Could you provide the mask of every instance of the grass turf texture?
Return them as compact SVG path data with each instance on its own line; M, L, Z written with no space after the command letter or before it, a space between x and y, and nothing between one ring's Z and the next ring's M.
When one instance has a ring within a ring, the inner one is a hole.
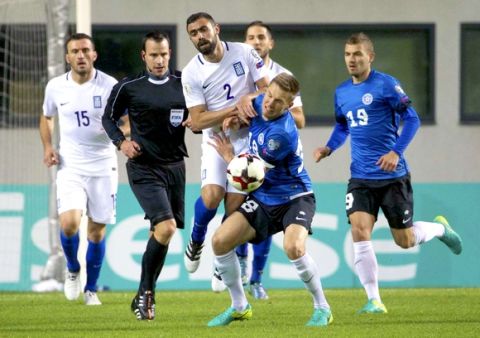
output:
M213 337L302 337L326 335L337 337L478 337L480 333L480 289L382 289L382 299L390 313L378 315L357 315L356 311L366 303L362 289L326 289L326 295L333 310L334 322L328 328L308 328L304 326L312 312L312 300L306 290L269 290L270 299L266 301L255 301L248 296L253 308L253 317L250 321L234 322L227 327L207 328L207 322L230 305L228 293L215 294L210 291L157 291L156 320L148 322L136 320L129 307L134 292L103 292L98 294L104 305L88 307L83 304L83 297L77 301L70 302L64 299L63 293L40 294L4 292L0 294L0 337Z

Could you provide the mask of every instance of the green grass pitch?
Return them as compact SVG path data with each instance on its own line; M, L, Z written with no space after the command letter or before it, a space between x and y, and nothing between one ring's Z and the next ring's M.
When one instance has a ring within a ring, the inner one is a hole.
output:
M253 317L250 321L234 322L227 327L207 328L206 323L230 305L228 293L215 294L209 291L157 291L156 319L152 321L137 321L129 309L134 292L100 292L99 296L104 305L95 307L88 307L83 304L83 299L71 302L64 299L63 293L51 293L45 294L0 292L0 337L247 337L309 337L313 336L344 337L480 337L480 288L434 289L382 289L382 298L390 313L379 315L357 315L356 311L365 303L364 292L360 289L327 289L325 293L333 310L334 322L327 328L306 328L305 324L312 313L312 299L305 289L269 290L270 299L266 301L255 301L248 296L253 308Z

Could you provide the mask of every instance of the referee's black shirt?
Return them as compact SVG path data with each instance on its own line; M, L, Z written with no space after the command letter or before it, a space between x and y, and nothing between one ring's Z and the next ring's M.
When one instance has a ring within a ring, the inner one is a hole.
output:
M139 163L148 164L164 164L177 162L188 156L184 139L185 129L181 124L188 118L188 112L182 90L181 77L170 74L162 79L152 77L145 71L137 76L125 78L114 86L110 95L102 120L103 127L108 135L114 142L125 139L117 124L121 116L128 113L131 130L131 139L140 145L142 154L132 160Z

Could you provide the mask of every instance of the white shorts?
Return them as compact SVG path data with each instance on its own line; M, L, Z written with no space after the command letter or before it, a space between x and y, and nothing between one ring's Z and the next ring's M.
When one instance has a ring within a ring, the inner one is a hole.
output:
M201 187L211 184L222 186L227 193L234 193L247 194L237 190L232 186L228 184L226 175L227 165L223 158L218 153L210 144L202 143L201 172ZM235 143L234 151L236 155L248 152L248 138L244 142L238 142L239 140Z
M64 168L58 171L56 180L57 188L57 208L59 214L71 210L87 210L87 216L91 218L94 222L102 224L114 224L116 221L116 199L118 184L118 171L112 171L110 176L101 176L95 177L79 175Z

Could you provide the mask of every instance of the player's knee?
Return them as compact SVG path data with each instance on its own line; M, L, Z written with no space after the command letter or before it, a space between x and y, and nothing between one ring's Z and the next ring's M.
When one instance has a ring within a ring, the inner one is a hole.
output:
M202 189L201 196L204 204L206 208L211 209L216 209L219 205L223 199L225 194L222 188L221 187L215 188L206 187Z
M299 258L303 256L305 253L305 247L302 243L298 242L285 242L284 245L284 250L287 256L290 260L294 260Z
M165 245L168 245L176 230L176 223L174 219L170 219L159 222L155 225L154 234L155 238L161 243Z
M69 220L64 220L60 222L60 225L65 236L70 237L74 235L78 232L78 225L73 222Z
M217 232L216 231L212 237L212 247L214 254L218 256L227 254L228 252L232 250L232 248L225 241L223 237Z
M353 240L356 242L361 241L366 241L370 240L371 236L371 235L370 231L368 227L364 227L360 225L352 225L351 231Z
M93 242L95 243L99 243L104 238L105 232L100 230L97 230L93 231L89 231L88 235L88 239Z
M88 236L87 234L88 240L89 240L95 243L99 243L104 238L106 230L106 228L105 224L93 222L90 218L89 220L88 227Z
M222 241L220 236L219 236L216 231L212 237L212 249L215 255L219 255L223 254L222 250Z

